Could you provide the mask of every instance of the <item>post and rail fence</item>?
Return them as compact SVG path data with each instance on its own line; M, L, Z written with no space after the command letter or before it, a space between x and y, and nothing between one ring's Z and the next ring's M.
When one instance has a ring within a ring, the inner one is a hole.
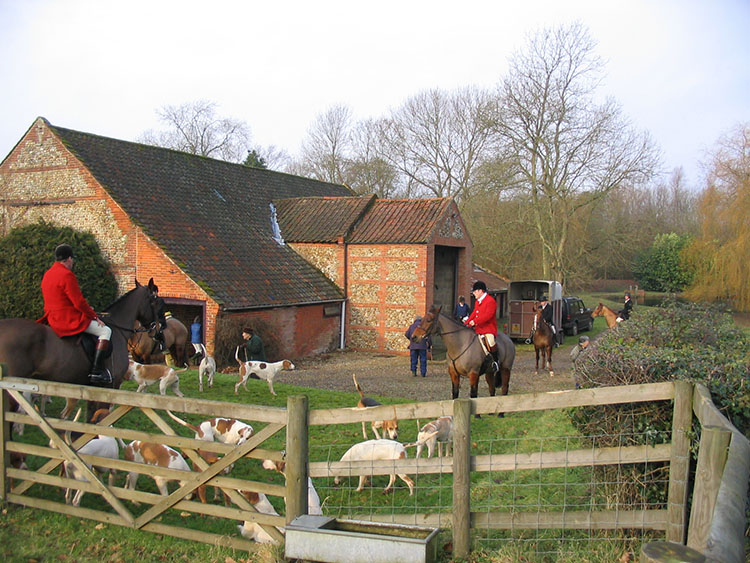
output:
M0 364L0 423L3 433L0 442L0 500L132 528L239 549L254 550L258 545L244 538L192 528L187 517L185 526L160 520L170 509L237 521L257 522L274 540L283 541L282 527L307 511L307 476L317 479L341 476L405 474L453 474L451 513L370 514L371 521L452 528L453 557L467 557L470 551L472 530L540 530L649 530L674 543L687 545L720 562L744 560L744 509L750 465L750 443L715 408L705 387L684 381L486 398L379 406L362 410L349 408L310 410L306 396L289 396L286 408L258 406L103 389L35 380L3 377ZM554 469L654 462L669 463L668 495L665 509L528 511L472 511L471 473ZM584 448L520 453L472 454L472 416L652 401L673 401L671 442L663 444ZM453 457L411 458L381 462L310 461L310 430L315 427L375 421L395 417L402 421L453 416ZM188 473L124 461L77 454L78 448L98 435L160 443L178 449L203 471ZM260 429L240 447L179 436L162 411L168 410L207 417L227 416L252 422ZM23 391L59 397L107 402L114 405L108 417L97 425L43 416L26 401ZM179 488L165 496L106 485L87 465L182 480ZM286 486L223 475L224 469L241 460L264 460L286 461ZM77 488L101 496L105 502L100 509L71 506L49 498L49 488ZM240 491L253 491L284 498L287 511L283 517L259 513ZM232 507L200 503L186 499L203 484L219 487L231 497ZM55 447L22 442L11 435L11 423L35 424ZM693 486L690 491L690 434L694 416L702 429ZM52 474L65 460L76 465L88 478L87 483ZM35 469L22 470L10 466L11 451L41 458ZM154 427L149 432L114 425L137 412ZM284 447L264 447L264 443L285 429ZM224 456L210 465L198 452L199 448ZM27 414L9 411L10 396L25 408ZM140 513L124 504L123 500L150 505ZM70 444L59 435L66 431L83 433ZM33 493L46 486L47 494Z

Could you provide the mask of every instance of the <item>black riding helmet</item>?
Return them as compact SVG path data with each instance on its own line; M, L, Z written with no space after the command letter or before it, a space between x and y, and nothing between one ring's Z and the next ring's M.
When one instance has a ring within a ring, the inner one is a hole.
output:
M55 257L56 261L63 261L68 258L73 257L73 250L71 246L65 243L58 245L55 249Z
M472 291L472 292L476 290L480 289L485 292L487 292L487 287L484 281L477 281L473 284Z

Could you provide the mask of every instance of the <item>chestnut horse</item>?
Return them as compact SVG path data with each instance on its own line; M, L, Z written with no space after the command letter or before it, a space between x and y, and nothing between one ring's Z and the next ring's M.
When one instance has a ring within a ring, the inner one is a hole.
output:
M413 332L412 341L417 342L432 334L440 334L447 350L448 366L452 384L452 398L456 399L459 395L461 377L468 377L470 384L470 398L477 398L479 376L484 373L489 389L490 396L495 396L497 386L500 386L502 395L508 394L510 376L515 357L515 348L513 343L504 332L497 335L498 358L499 370L495 372L491 361L487 361L486 355L474 330L451 318L440 313L441 307L436 308L434 304L425 315L419 327Z
M542 310L538 309L535 315L534 322L534 329L533 342L536 358L536 374L538 375L540 355L542 359L542 370L546 367L549 371L550 376L554 376L554 372L552 366L552 353L555 342L555 335L548 323L541 318Z
M159 363L164 362L164 355L158 346L158 342L154 339L155 328L144 332L139 330L141 324L136 322L135 331L128 341L129 350L135 361L146 364ZM163 332L165 347L169 350L176 365L181 366L187 365L186 353L188 342L188 330L182 322L173 317L168 317L167 325Z
M11 377L28 378L75 384L88 385L91 361L80 342L82 336L78 335L61 338L48 326L28 319L12 318L0 320L0 362L8 367L7 375ZM119 388L128 366L128 354L127 339L133 331L133 327L136 320L147 326L151 325L156 318L150 279L149 286L141 286L136 280L136 287L122 296L104 310L101 319L113 329L110 344L112 352L104 364L113 377L113 388ZM69 416L76 401L69 401L62 417ZM96 409L98 405L89 405L89 410Z
M592 313L592 317L603 316L605 319L609 329L617 328L617 322L618 314L613 310L600 302L599 304Z

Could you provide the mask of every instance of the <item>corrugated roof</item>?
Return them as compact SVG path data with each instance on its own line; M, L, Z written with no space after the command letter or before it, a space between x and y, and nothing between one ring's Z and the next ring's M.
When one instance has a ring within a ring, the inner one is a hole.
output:
M273 239L270 202L286 198L337 196L352 196L353 192L344 186L317 181L272 171L253 168L167 149L108 138L54 126L46 122L50 128L137 224L189 275L228 310L343 299L341 291L320 272L287 246L277 244Z

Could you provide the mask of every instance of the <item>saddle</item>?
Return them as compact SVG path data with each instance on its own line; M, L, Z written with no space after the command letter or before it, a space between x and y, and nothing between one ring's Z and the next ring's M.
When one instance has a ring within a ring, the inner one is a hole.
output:
M85 354L91 364L93 364L98 338L94 335L83 332L78 334L62 337L62 339L68 342L82 347ZM108 341L107 347L103 354L102 358L106 360L112 355L112 342Z

